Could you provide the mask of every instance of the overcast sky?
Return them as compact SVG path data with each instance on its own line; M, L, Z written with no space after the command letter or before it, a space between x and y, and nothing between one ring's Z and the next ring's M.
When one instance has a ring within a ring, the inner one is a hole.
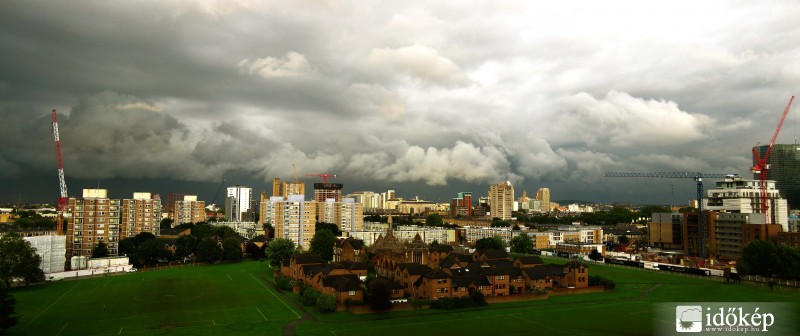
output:
M132 191L199 193L210 200L225 174L228 181L249 184L258 192L269 190L272 178L292 179L292 163L296 163L299 174L334 173L346 191L397 189L400 196L446 201L460 190L485 195L490 183L511 180L518 194L549 186L554 198L663 204L687 201L695 196L692 180L602 178L604 171L693 171L749 175L751 146L768 142L791 95L800 94L800 7L792 1L568 1L257 1L235 0L169 1L67 1L5 0L0 15L0 202L22 195L32 200L54 201L59 196L49 110L57 109L70 196L80 196L80 189L94 183L110 189L113 197L129 197ZM798 115L793 107L777 142L793 143L798 133Z

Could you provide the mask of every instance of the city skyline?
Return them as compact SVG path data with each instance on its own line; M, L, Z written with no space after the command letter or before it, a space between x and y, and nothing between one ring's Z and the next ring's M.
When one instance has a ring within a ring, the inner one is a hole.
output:
M576 199L597 202L627 202L643 204L687 204L694 196L694 185L690 180L605 179L604 171L736 173L748 179L752 146L767 143L800 75L797 46L790 44L800 33L791 20L800 10L790 2L633 3L624 1L603 2L383 3L250 2L54 3L11 1L0 17L0 53L0 115L8 126L0 135L0 203L22 198L30 202L54 202L59 192L49 113L57 108L69 196L78 196L82 188L99 186L118 196L136 191L186 193L210 202L225 175L229 183L252 186L254 192L270 191L272 178L293 182L293 164L300 174L337 174L331 182L344 184L343 192L395 189L399 195L446 203L460 191L482 195L491 184L510 180L518 192L550 188L553 200ZM777 143L794 143L799 119L793 107ZM305 177L309 187L320 180Z

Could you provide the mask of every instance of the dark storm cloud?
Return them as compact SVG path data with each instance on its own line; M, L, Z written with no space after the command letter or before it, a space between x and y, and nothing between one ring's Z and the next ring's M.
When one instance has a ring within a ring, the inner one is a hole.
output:
M332 172L376 189L399 183L458 188L471 184L481 193L487 184L506 179L531 192L541 185L571 193L587 192L566 198L606 199L623 194L652 199L659 193L634 182L600 178L605 170L747 172L750 146L768 141L781 111L800 78L800 49L790 42L800 36L792 19L798 11L792 3L706 2L688 8L682 3L579 2L397 3L226 1L83 2L9 1L0 13L0 115L13 126L0 134L0 172L5 179L52 170L53 150L47 113L54 107L60 110L67 174L75 178L166 179L213 182L232 172L260 181L290 177L293 162L302 173ZM785 134L799 119L790 116Z

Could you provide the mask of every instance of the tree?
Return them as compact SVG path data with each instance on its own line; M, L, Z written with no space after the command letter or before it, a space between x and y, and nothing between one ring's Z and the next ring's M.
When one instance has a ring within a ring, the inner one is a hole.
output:
M192 228L191 234L200 239L213 236L217 233L216 232L213 226L209 224L201 222L194 225Z
M323 259L327 261L331 261L333 257L333 248L336 241L336 237L328 230L324 230L317 231L311 241L310 246L310 251L319 254Z
M261 259L265 257L264 250L263 250L254 243L252 242L248 242L245 246L245 253L253 259Z
M92 251L92 258L104 258L108 257L109 253L107 246L103 241L99 241L95 246Z
M223 260L234 261L240 261L242 258L242 251L240 243L238 239L234 237L229 237L224 239L222 243L223 255Z
M336 298L332 295L328 294L322 294L317 298L316 303L317 310L323 313L333 312L336 310L337 306Z
M143 243L148 240L155 239L155 235L149 232L142 232L133 237L134 241L137 246L142 244Z
M12 296L8 294L6 289L2 289L0 292L0 335L5 335L10 328L17 324L18 316L15 311L15 300Z
M222 240L228 237L233 237L237 235L236 231L232 228L228 226L218 226L214 228L215 236L220 240Z
M532 239L528 235L524 233L513 237L510 242L511 247L511 251L515 253L530 253L534 246Z
M160 223L160 229L165 230L165 229L169 229L171 228L173 223L174 223L173 219L169 218L163 218Z
M384 311L388 310L392 308L391 297L391 291L390 284L388 280L384 278L376 278L369 283L370 301L370 306L372 310L377 311Z
M41 261L41 257L35 253L35 249L31 247L30 243L15 233L10 233L0 238L0 278L5 283L6 287L10 287L12 278L22 278L26 281L26 285L32 281L36 281L43 280L43 274L40 268Z
M511 223L507 221L504 221L499 218L496 217L492 219L492 224L491 222L490 227L511 227Z
M742 254L737 270L742 274L755 275L770 277L776 275L777 271L780 267L781 261L779 256L777 247L770 241L764 240L755 240L750 243L743 249Z
M276 266L281 265L283 261L288 261L291 257L294 252L295 248L294 242L291 240L283 238L276 238L271 241L267 246L266 251L266 256L270 261L271 265Z
M591 260L598 261L603 260L603 256L602 255L597 249L593 249L589 254L588 256Z
M140 244L134 254L135 259L142 265L156 264L159 259L169 259L171 256L171 252L165 248L166 241L159 239L149 239Z
M176 251L175 253L177 257L182 258L188 257L195 253L197 248L198 238L192 235L185 235L177 238L175 243L176 245Z
M306 287L302 294L302 304L305 306L311 306L315 304L317 299L321 296L322 293L312 287L308 286L310 287Z
M492 236L494 237L483 238L476 241L476 249L505 249L506 245L504 241L498 236Z
M275 236L275 230L273 226L269 223L264 223L263 226L265 233L266 237L269 238L274 238Z
M201 262L206 262L210 263L215 262L220 260L222 256L222 251L215 238L207 237L200 240L197 246L197 260Z
M118 254L121 256L127 256L132 257L135 253L138 246L136 242L133 237L129 237L123 239L118 242Z
M433 214L429 214L426 218L426 225L429 226L443 226L443 219L441 215L434 213Z
M320 222L315 225L315 232L319 232L322 230L326 230L330 231L333 235L335 237L340 235L339 225L329 223L321 222Z

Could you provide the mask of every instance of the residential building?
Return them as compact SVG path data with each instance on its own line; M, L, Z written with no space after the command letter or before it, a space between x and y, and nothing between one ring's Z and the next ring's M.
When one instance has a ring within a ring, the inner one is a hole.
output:
M800 154L800 144L775 144L767 161L769 166L768 175L768 180L775 180L775 188L781 191L781 195L786 199L789 208L794 209L800 209ZM760 146L754 148L762 157L765 153L768 145ZM755 173L752 178L759 180L759 174ZM755 164L756 158L753 159Z
M173 221L172 227L186 223L191 223L206 222L205 201L198 201L196 195L184 195L183 200L175 202L175 208L172 215Z
M282 190L280 180L280 178L273 178L272 191L272 197L283 197L286 196L282 194Z
M174 211L175 207L175 202L178 201L182 201L185 195L186 194L178 193L167 193L166 196L166 202L164 206L164 212L165 212L171 215Z
M66 260L66 236L46 235L47 236L22 237L25 241L29 242L41 259L40 267L45 274L49 273L62 272L65 270Z
M363 204L357 202L352 198L344 198L340 201L330 198L319 204L318 214L321 214L320 219L321 222L336 224L342 232L360 231L363 230Z
M315 233L315 229L318 205L316 201L305 201L304 195L289 195L288 198L278 197L271 197L267 200L261 202L260 209L261 218L260 223L267 223L272 225L275 230L275 238L283 238L292 240L296 246L300 247L304 251L309 250L311 240Z
M551 201L550 188L541 188L537 190L535 198L540 202L540 206L539 210L545 213L550 212L552 209L550 205Z
M282 197L287 198L291 195L305 195L305 186L304 182L283 182L282 187Z
M651 221L647 223L648 229L648 243L651 246L667 249L683 249L683 214L679 213L653 213L651 216Z
M156 236L160 236L160 227L162 207L160 198L158 194L153 195L147 192L134 192L132 199L123 199L121 206L120 229L120 239L132 237L144 232L150 233Z
M514 191L510 181L502 182L490 186L489 193L489 202L491 217L500 219L506 221L510 221L512 218L512 212L514 208Z
M120 238L120 199L108 199L108 193L106 189L83 189L83 198L68 198L67 212L71 215L66 217L66 256L91 256L91 252L98 243L105 242L110 256L118 256L118 242Z
M450 209L450 215L455 217L456 216L460 216L473 217L473 207L472 192L458 192L457 197L452 199Z
M252 213L251 207L252 193L252 188L240 185L236 185L227 188L227 194L225 206L226 218L230 221L252 221L254 218L248 218L248 213Z

